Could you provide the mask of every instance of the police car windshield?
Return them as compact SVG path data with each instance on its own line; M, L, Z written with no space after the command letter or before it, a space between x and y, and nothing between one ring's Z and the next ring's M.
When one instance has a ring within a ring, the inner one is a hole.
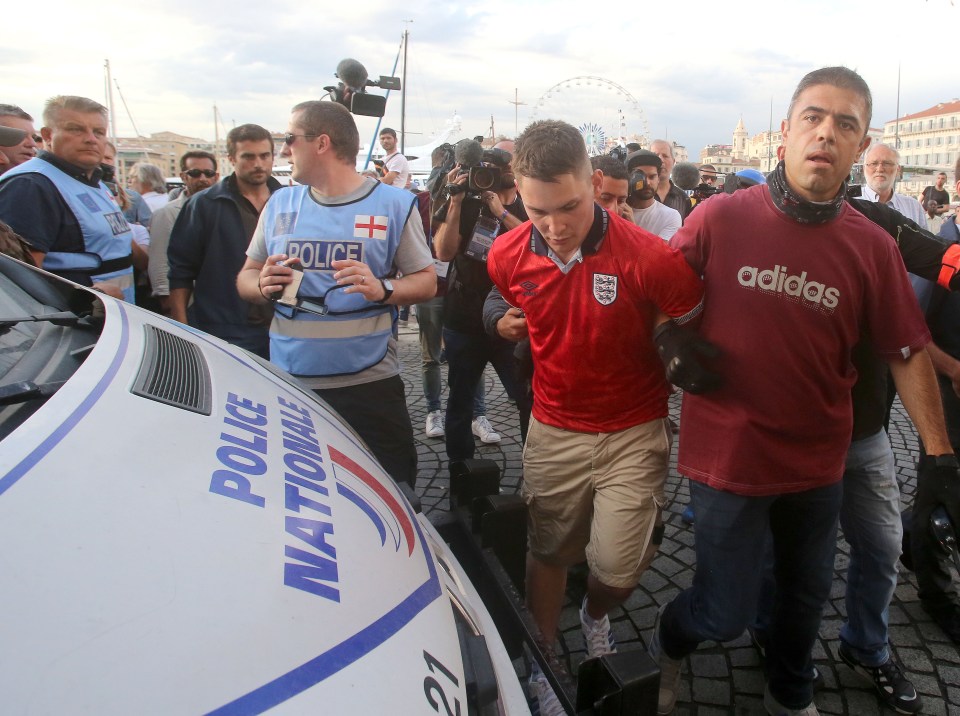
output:
M17 322L6 325L0 324L0 382L5 382L4 378L21 360L34 344L42 326L34 322ZM52 311L51 309L42 305L22 288L7 277L0 280L0 317L18 317Z
M88 315L101 306L93 293L32 269L0 254L0 439L4 438L32 415L82 364L99 337L102 321Z

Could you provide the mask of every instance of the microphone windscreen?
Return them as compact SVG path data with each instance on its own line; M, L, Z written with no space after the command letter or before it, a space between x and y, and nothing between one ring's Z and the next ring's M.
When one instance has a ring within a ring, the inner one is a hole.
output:
M676 186L684 190L691 190L697 187L700 183L700 172L697 166L688 162L678 162L673 169L671 178Z
M478 141L471 139L463 139L455 145L455 158L457 163L465 167L475 166L481 163L483 156L483 149Z
M366 68L359 62L353 59L348 58L341 60L336 69L336 76L347 86L356 90L361 90L366 87L368 76Z

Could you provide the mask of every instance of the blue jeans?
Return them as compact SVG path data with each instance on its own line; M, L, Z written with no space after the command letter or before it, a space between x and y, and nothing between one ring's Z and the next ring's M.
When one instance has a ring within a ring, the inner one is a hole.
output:
M690 481L691 500L696 514L695 531L696 567L693 584L667 605L660 623L660 639L664 652L673 659L683 658L705 640L728 641L740 636L756 612L763 574L762 565L768 541L768 534L772 534L776 591L767 650L768 684L772 695L787 708L800 709L813 702L811 651L818 633L823 607L830 593L842 490L842 482L797 493L759 497L740 496Z
M438 296L425 303L417 304L417 317L421 348L422 370L422 387L429 413L441 410L442 377L440 365L442 329L443 296ZM477 382L474 395L473 412L474 417L485 415L485 388L482 379Z
M897 583L897 564L902 548L902 526L894 457L886 431L882 429L872 436L852 442L847 455L843 486L843 501L839 520L851 549L847 580L846 599L847 621L841 629L840 638L861 662L869 666L877 666L889 659L888 640L888 608Z
M477 382L482 380L484 368L488 362L493 365L508 395L517 405L520 416L521 436L525 438L530 406L525 394L520 388L516 378L515 344L500 338L495 338L483 333L474 334L458 332L444 327L443 335L448 365L448 399L445 422L447 456L452 461L469 459L474 456L475 444L471 426L473 416L471 406Z
M851 549L845 599L848 618L840 630L840 638L860 662L868 666L877 666L889 659L888 638L888 610L897 582L897 566L902 544L902 525L899 506L899 489L896 479L894 456L886 432L882 429L872 436L851 442L846 458L840 523ZM758 610L756 628L766 635L770 623L774 588L772 570L768 568ZM772 565L772 554L767 561Z

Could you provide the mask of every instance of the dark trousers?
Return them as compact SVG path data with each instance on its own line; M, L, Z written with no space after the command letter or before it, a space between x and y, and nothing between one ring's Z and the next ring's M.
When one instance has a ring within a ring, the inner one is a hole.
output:
M403 381L399 375L381 380L349 387L314 390L316 394L330 405L360 436L387 473L398 483L405 482L414 488L417 474L417 453L414 441L412 425L407 408Z
M488 362L493 365L508 395L518 408L522 441L526 435L531 407L525 391L521 390L517 380L517 364L514 354L515 344L500 338L494 338L484 333L470 334L443 328L443 336L448 366L448 399L445 422L447 455L450 461L470 459L474 456L475 444L471 426L473 415L473 399L477 384Z
M663 650L670 658L679 659L693 652L702 641L728 641L739 637L754 616L765 571L762 567L772 534L775 588L767 652L769 690L781 704L797 710L813 701L811 651L818 633L823 608L831 589L838 520L842 494L842 482L797 493L759 497L737 495L690 481L691 500L696 514L695 531L696 568L693 584L666 606L660 624L660 639Z

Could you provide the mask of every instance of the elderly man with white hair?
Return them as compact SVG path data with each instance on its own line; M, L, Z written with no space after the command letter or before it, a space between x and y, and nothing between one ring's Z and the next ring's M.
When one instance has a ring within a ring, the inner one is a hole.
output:
M871 201L884 203L893 208L925 229L928 228L924 210L917 199L898 193L894 190L900 172L900 156L897 150L884 143L871 143L865 152L863 161L865 177L867 184L863 189L862 197Z
M169 201L165 179L160 169L154 165L144 162L138 162L131 167L130 174L130 184L133 189L141 194L151 212L155 212L164 206Z

